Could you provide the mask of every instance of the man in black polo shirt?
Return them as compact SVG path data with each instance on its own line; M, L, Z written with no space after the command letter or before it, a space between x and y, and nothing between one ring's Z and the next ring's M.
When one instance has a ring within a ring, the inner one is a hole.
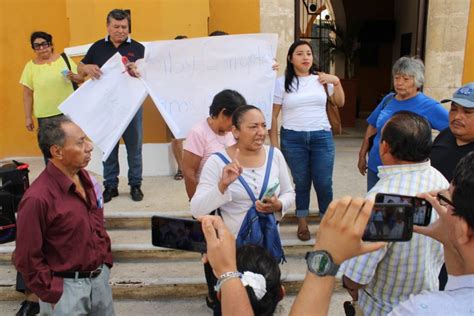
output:
M126 56L131 63L126 67L131 75L135 75L133 64L136 60L144 57L144 46L129 37L130 16L126 11L118 9L113 9L107 16L107 26L108 36L104 39L96 41L90 48L78 67L78 72L82 75L88 75L93 79L99 79L102 73L100 69L104 63L116 53L119 52L122 56ZM127 150L127 156L129 168L128 175L128 183L130 186L130 193L133 201L140 201L144 198L141 190L142 174L142 138L143 134L142 127L143 108L141 107L126 129L122 137L125 143ZM118 152L119 144L118 142L107 160L103 163L104 169L104 185L105 189L103 193L104 203L108 202L114 197L118 196L118 176L120 171L118 157Z
M432 166L441 172L450 183L452 179L454 170L459 161L470 152L474 150L474 81L465 85L456 91L452 98L443 100L440 103L451 102L451 106L449 114L449 127L441 132L436 138L433 143L431 155L430 159ZM444 264L442 270L439 276L440 284L440 290L444 290L447 280L447 273Z

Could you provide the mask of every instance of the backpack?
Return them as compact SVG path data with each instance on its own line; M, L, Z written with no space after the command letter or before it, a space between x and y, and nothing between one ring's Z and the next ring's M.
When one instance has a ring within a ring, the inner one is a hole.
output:
M238 179L247 192L247 193L252 201L252 205L247 212L236 239L237 248L248 244L258 245L266 249L275 259L278 263L285 262L285 258L278 229L277 223L273 213L268 214L256 211L255 203L257 200L249 186L243 177L239 175ZM258 199L261 200L267 187L273 158L274 147L270 147L269 155L265 173L263 185ZM230 163L228 159L221 153L214 153L226 164Z
M8 163L0 166L0 244L14 241L16 237L16 225L15 212L16 212L21 199L24 193L29 186L28 171L28 165L13 160L12 163Z

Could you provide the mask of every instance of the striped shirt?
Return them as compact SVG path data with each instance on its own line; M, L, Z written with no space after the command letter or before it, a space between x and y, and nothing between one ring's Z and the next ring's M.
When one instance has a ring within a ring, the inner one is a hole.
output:
M380 250L345 261L339 269L342 273L355 282L366 285L363 289L359 289L359 304L365 315L386 315L399 303L409 298L410 294L417 294L424 290L438 290L438 275L444 261L442 245L434 239L415 233L410 242L392 242ZM421 163L400 165L379 166L379 181L366 196L372 200L378 192L415 196L420 193L438 190L447 189L449 184L442 174L430 166L430 161ZM436 218L434 211L431 219L432 223Z

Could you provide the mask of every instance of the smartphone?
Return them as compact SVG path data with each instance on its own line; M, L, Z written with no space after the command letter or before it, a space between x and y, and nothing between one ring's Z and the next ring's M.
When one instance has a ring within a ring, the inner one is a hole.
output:
M206 252L206 245L204 233L203 234L201 223L197 220L159 216L153 216L151 220L152 222L152 242L153 246L189 251L198 252L202 253Z
M280 185L279 181L278 183L277 181L276 183L267 188L263 196L262 201L266 202L265 201L265 200L270 199L274 196L276 192Z
M413 206L407 203L375 203L373 210L362 239L365 241L408 241L412 238L413 230Z
M413 196L407 196L403 195L382 193L378 193L375 198L375 203L408 203L414 207L413 217L413 221L414 225L423 226L427 226L430 224L432 215L432 206L429 202L424 199Z

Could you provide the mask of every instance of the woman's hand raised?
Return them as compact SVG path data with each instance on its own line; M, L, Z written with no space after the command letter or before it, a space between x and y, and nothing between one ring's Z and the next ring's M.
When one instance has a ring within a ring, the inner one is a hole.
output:
M227 190L228 186L232 183L240 176L242 172L242 168L240 164L238 159L239 153L239 149L237 148L231 162L223 168L222 172L222 176L218 184L219 189L222 194Z

